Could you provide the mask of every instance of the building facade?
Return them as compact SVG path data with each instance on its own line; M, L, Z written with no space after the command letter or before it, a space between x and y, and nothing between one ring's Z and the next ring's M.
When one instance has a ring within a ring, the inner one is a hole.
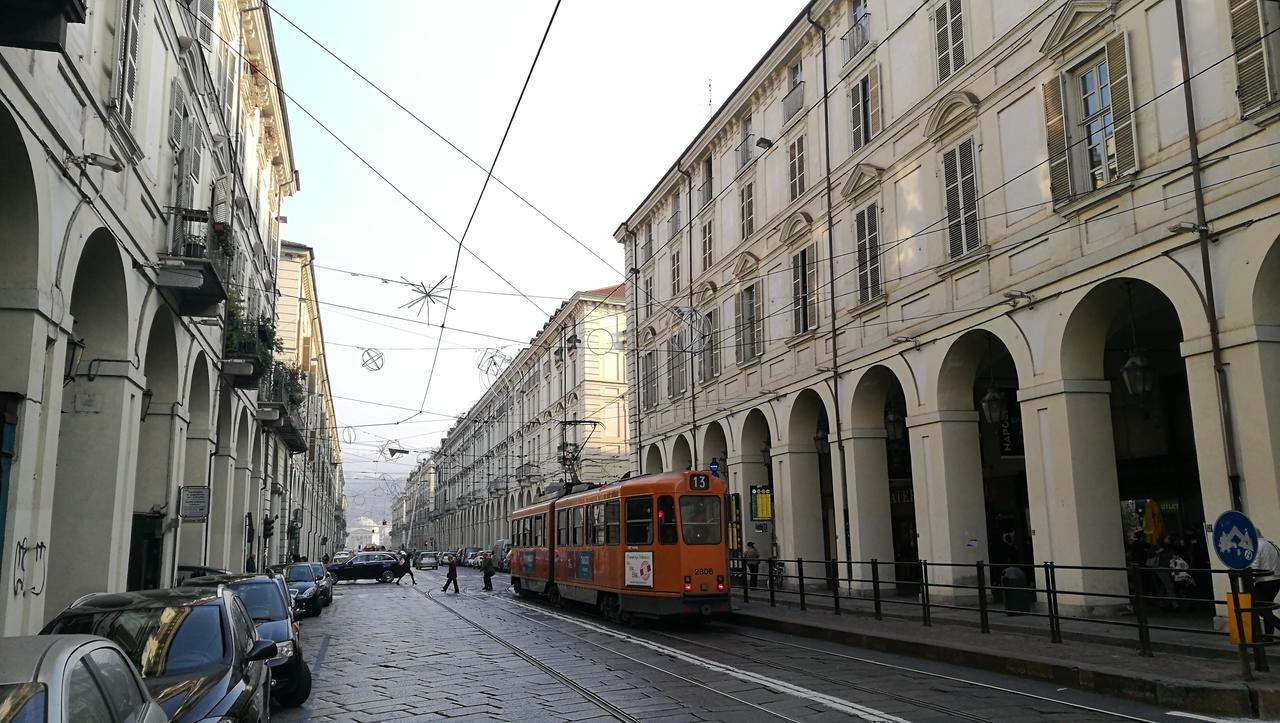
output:
M487 391L447 434L434 456L438 479L435 497L435 534L441 548L451 549L463 546L490 547L496 540L509 538L507 519L511 511L536 499L549 485L574 477L586 480L613 481L633 470L633 458L629 452L626 390L624 285L575 293L556 311L536 336L498 373Z
M193 4L176 0L120 0L104 3L63 2L6 5L0 16L0 294L0 411L3 415L0 521L0 635L30 634L82 593L169 586L178 564L204 564L241 571L250 551L264 552L261 526L299 441L275 374L278 343L274 313L281 200L299 190L269 13L262 6L231 0Z
M434 536L436 472L434 459L429 456L420 459L407 478L403 491L393 500L392 523L392 538L397 545L402 545L407 549L436 549Z
M290 554L317 560L336 552L346 538L344 484L339 435L324 348L324 338L314 268L314 251L306 245L284 241L280 249L279 292L276 303L282 345L281 357L301 382L295 410L306 438L305 450L291 459L286 483L272 493L280 497L278 511L284 518L279 522L286 545L276 548L274 559L281 561Z
M883 0L815 0L794 20L616 233L634 272L627 319L639 342L629 357L633 438L644 471L718 465L740 504L738 547L751 540L763 554L795 559L1030 563L1123 566L1127 543L1152 504L1194 567L1211 564L1202 525L1235 506L1268 530L1280 525L1280 394L1274 324L1280 313L1280 207L1274 154L1280 103L1280 7L1268 2L1196 0L931 0L921 5ZM1057 584L1073 590L1126 593L1124 573L1061 571ZM1108 600L1075 596L1064 605L1105 605ZM1182 70L1179 37L1185 37L1190 70ZM971 580L970 566L944 579ZM901 577L919 573L911 564L896 566Z

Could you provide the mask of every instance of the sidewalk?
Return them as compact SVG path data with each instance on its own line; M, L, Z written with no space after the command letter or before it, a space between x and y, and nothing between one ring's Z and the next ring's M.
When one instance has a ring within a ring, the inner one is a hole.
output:
M931 609L931 626L922 625L919 605L883 604L883 620L875 620L871 603L841 598L841 615L835 615L830 597L806 596L806 611L799 611L797 593L777 593L775 607L770 607L767 589L751 589L750 602L744 603L740 587L734 591L733 623L848 644L872 650L918 657L1026 677L1163 706L1213 715L1280 717L1280 651L1270 650L1271 673L1254 672L1253 682L1243 680L1237 651L1223 635L1198 635L1173 631L1152 630L1154 658L1139 655L1136 628L1062 620L1062 643L1051 643L1048 619L1032 616L1006 616L1002 608L991 607L989 635L980 631L977 611ZM1213 631L1212 617L1163 614L1150 622ZM915 598L892 598L907 604Z

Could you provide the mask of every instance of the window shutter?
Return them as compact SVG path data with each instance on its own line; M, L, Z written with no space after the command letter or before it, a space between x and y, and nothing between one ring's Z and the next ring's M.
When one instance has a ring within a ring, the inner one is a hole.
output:
M943 176L945 191L945 198L948 226L948 254L952 258L962 255L964 248L962 236L962 212L960 198L958 161L957 159L958 147L946 151L943 155Z
M1268 71L1262 35L1261 7L1258 0L1231 0L1230 8L1233 46L1237 71L1237 93L1243 114L1247 114L1269 103L1272 99L1267 75Z
M869 256L867 242L867 209L855 213L854 224L858 271L859 302L863 303L869 300Z
M804 253L794 255L792 259L793 283L793 332L798 333L805 330L804 317L804 306L806 302L804 291L804 271L803 267Z
M934 13L935 36L938 73L939 84L951 75L951 70L949 26L947 8L945 3L936 8Z
M864 137L863 120L864 114L863 110L862 83L859 81L852 84L850 95L851 99L850 105L851 111L852 151L856 151L864 145Z
M171 96L169 142L174 149L181 149L183 145L185 95L185 91L180 75L171 81Z
M132 126L139 54L142 7L142 0L126 0L121 23L121 53L117 94L117 109L126 126Z
M735 296L735 359L739 364L747 358L745 354L745 332L743 314L744 299L745 289L738 292Z
M959 145L959 157L961 177L961 197L964 215L964 251L968 252L979 246L976 182L976 168L975 145L970 138Z
M952 54L951 55L951 64L952 72L965 64L963 24L962 7L962 0L949 0L950 8L950 36Z
M1119 176L1135 172L1138 167L1136 140L1133 123L1127 35L1122 33L1108 40L1106 48L1114 124L1114 138L1116 151L1117 171Z
M1063 80L1060 75L1042 86L1045 119L1051 193L1054 204L1060 204L1070 200L1072 193L1070 174L1069 138L1064 113L1064 96Z
M216 179L213 186L212 209L212 223L229 224L231 220L230 203L233 177L228 174Z
M869 296L873 298L879 296L881 292L880 283L880 263L878 239L878 210L877 205L873 203L866 210L868 273L868 282Z
M198 36L200 41L207 46L211 43L213 34L212 30L214 17L214 0L199 0L198 5Z
M817 284L818 268L816 252L816 248L812 247L805 255L807 260L806 269L807 301L808 307L807 327L811 329L818 327L818 301Z
M868 108L869 127L867 137L874 138L882 129L882 114L881 90L878 65L873 65L870 69L868 76L868 89L866 101Z

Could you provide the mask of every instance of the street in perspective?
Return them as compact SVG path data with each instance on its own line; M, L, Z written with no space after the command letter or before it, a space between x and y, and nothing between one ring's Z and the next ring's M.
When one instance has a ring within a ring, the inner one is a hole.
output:
M1280 315L1280 0L592 0L379 0L0 0L0 723L331 721L1280 721Z

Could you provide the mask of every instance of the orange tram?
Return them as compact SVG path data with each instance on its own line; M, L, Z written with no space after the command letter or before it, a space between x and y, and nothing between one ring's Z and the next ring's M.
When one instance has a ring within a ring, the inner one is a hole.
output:
M512 585L519 595L544 594L557 606L568 600L594 605L610 620L676 617L710 618L730 612L729 575L724 508L725 482L707 472L654 473L544 500L511 513L513 547L511 571Z

